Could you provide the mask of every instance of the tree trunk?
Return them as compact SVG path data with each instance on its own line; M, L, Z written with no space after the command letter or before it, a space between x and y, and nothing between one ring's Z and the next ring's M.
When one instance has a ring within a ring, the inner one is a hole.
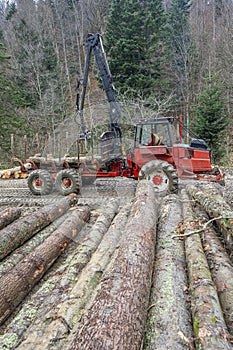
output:
M160 211L160 219L157 234L157 238L154 273L146 331L144 349L148 350L152 350L156 349L163 350L171 349L176 350L183 350L192 348L192 332L191 315L190 306L187 301L187 294L188 287L184 247L184 241L173 240L171 237L182 219L181 203L178 197L174 195L170 195L163 201Z
M59 225L66 219L69 214L69 211L63 215L44 228L21 246L6 257L0 262L0 276L6 273L10 270L29 254L31 253L33 249L42 243L52 232L56 230Z
M211 218L215 218L222 216L222 219L215 221L220 230L224 239L227 249L232 261L233 259L233 212L229 205L228 205L224 199L216 189L211 186L209 190L205 191L201 190L194 186L187 186L186 189L189 195L193 197L197 202L201 204Z
M151 183L147 181L141 181L138 185L135 198L126 227L122 227L123 235L120 245L113 260L105 273L99 286L100 287L93 304L84 316L83 323L78 325L74 340L69 348L74 349L87 350L101 350L114 349L135 350L140 349L143 338L148 306L151 283L151 279L154 256L154 234L156 219L155 196L153 187Z
M12 222L20 217L21 213L21 209L19 208L8 208L0 212L0 230L5 227Z
M7 333L0 337L0 348L14 336L14 345L18 349L24 349L29 348L33 345L37 350L44 350L51 347L51 343L56 343L57 348L61 342L64 342L70 331L68 324L63 321L67 315L58 316L58 311L68 298L77 279L81 270L89 260L101 241L118 209L119 202L115 200L109 202L104 212L98 212L98 217L95 223L90 230L88 226L83 230L82 235L79 235L75 241L76 244L69 248L63 256L64 264L59 261L50 268L49 272L45 276L46 280L36 292L32 294L22 306L18 314L7 327ZM68 311L74 314L76 310L70 309ZM41 333L45 336L42 342L41 338ZM91 221L96 214L92 213ZM21 344L22 338L25 339Z
M223 313L228 329L233 337L233 322L232 318L233 312L233 268L230 258L215 232L213 226L209 226L201 235L203 246L205 253L216 288ZM195 207L195 211L204 218L208 221L208 217L206 213L200 208Z
M70 217L61 224L58 229L53 232L49 237L30 254L11 270L8 274L1 277L0 282L1 287L0 294L0 323L1 325L4 321L26 296L32 288L41 278L46 271L53 263L57 258L75 238L78 232L80 231L84 224L88 219L90 213L88 209L81 210L77 209L71 213Z
M56 340L56 347L63 350L69 342L69 336L70 330L74 328L75 324L79 321L88 301L92 298L93 291L98 284L102 276L103 272L112 256L118 244L122 234L122 227L126 222L130 208L127 206L116 216L111 225L105 234L99 246L92 256L89 262L82 271L78 279L76 279L76 283L72 290L67 291L67 298L60 302L42 317L40 316L33 322L32 327L28 328L25 341L16 349L24 349L30 346L32 343L36 345L37 350L47 350L51 348L51 344ZM76 249L76 257L75 262L78 270L83 265L84 261L87 261L91 254L90 250L87 250L85 255L85 246L80 245L80 252ZM88 234L87 239L91 243L95 240L95 236L98 236L98 231L103 221L102 214L99 219L98 225L94 226L90 233ZM41 331L44 335L43 345L41 342ZM65 273L70 277L69 270Z
M194 333L196 338L196 350L203 349L213 350L220 349L232 349L232 345L227 341L228 331L223 316L217 293L214 285L204 251L203 250L199 233L185 238L185 243L186 257L190 287L192 313ZM184 207L184 223L189 231L195 229L197 224L194 220L195 215L188 203ZM187 200L187 196L183 193L183 199Z
M103 238L99 246L89 262L83 270L76 284L71 292L72 297L67 304L62 304L59 313L60 316L64 317L71 328L79 321L82 314L82 310L86 305L92 293L97 285L101 279L103 273L112 257L115 250L118 245L122 235L122 227L126 224L130 209L130 205L126 205L120 212L112 223L110 227Z
M202 234L204 247L205 251L211 270L214 282L216 286L224 317L225 317L226 323L231 334L233 337L233 322L232 318L233 312L233 278L232 280L233 272L233 268L232 264L228 255L223 248L213 228L210 228Z
M46 206L31 214L18 220L0 231L0 260L1 260L16 248L21 245L30 238L36 233L62 215L70 208L70 206L76 202L76 197L68 196L63 198L56 203Z

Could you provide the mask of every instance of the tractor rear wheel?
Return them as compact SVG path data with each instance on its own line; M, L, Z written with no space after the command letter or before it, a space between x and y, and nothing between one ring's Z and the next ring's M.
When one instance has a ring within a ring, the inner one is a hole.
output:
M35 195L46 195L51 193L53 189L53 183L52 178L49 172L45 170L39 169L37 170L35 170L30 173L28 179L28 186L31 192Z
M60 194L64 195L68 195L72 193L79 193L80 191L80 179L79 175L75 170L71 169L66 169L61 171L57 173L55 184L56 188Z
M149 180L153 183L155 191L159 194L161 195L165 195L167 193L172 192L176 192L178 188L178 177L177 173L175 169L172 165L165 161L157 160L153 160L143 165L140 171L139 176L139 180L145 179Z

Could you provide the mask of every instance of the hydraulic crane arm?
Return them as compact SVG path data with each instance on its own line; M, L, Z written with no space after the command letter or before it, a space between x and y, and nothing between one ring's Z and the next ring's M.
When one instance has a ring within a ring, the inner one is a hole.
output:
M79 104L79 97L77 94L76 104L79 115L80 115L82 132L86 137L88 133L85 123L83 112L85 98L88 79L89 70L92 51L93 51L98 69L110 108L110 129L114 132L116 137L121 138L121 131L118 122L120 115L120 110L119 105L116 98L114 88L112 82L112 78L106 56L103 46L101 35L99 33L95 34L88 33L86 43L87 50L85 62L84 75L82 83L82 92Z

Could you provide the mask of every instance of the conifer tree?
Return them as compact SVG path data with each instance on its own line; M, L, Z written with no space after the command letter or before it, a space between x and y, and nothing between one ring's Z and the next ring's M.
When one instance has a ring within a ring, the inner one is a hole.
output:
M224 154L225 149L224 142L224 137L226 133L226 129L228 125L229 120L227 115L225 111L225 104L226 102L223 93L224 93L222 84L215 81L214 77L206 78L206 83L205 87L198 96L198 102L193 108L195 115L193 123L193 129L199 138L204 139L210 147L215 161L220 162Z
M107 18L106 32L104 36L105 43L108 53L111 72L113 76L116 88L122 93L127 93L134 96L140 95L146 97L155 92L163 88L162 45L162 40L165 17L164 11L161 0L112 0L108 20Z

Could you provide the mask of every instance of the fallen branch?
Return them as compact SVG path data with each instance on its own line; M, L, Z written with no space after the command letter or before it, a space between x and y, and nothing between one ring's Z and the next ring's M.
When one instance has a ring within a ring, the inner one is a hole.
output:
M209 221L205 223L203 227L197 230L190 231L182 234L172 235L171 238L180 238L187 237L194 234L200 233L206 230L207 226L209 226L213 221L218 220L223 218L222 216L218 216L220 217L210 219Z

